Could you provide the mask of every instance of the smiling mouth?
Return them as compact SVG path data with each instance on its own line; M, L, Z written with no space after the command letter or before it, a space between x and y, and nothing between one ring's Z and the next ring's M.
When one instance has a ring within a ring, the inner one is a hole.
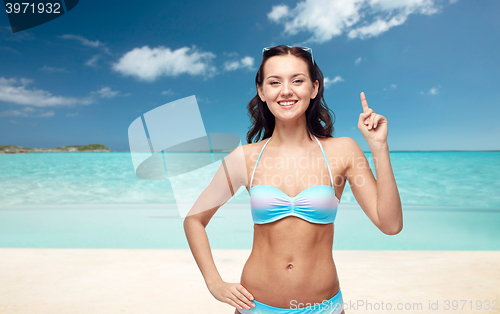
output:
M279 102L277 103L281 106L289 106L293 105L299 101L297 100L293 101Z

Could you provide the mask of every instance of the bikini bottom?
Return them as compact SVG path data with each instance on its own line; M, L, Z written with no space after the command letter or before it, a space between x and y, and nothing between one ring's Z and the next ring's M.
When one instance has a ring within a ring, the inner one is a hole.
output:
M249 310L243 309L237 309L242 314L341 314L343 310L343 302L342 295L339 288L339 292L333 297L320 303L310 304L312 303L301 304L294 301L290 302L290 308L279 308L267 305L258 301L253 300L255 306Z

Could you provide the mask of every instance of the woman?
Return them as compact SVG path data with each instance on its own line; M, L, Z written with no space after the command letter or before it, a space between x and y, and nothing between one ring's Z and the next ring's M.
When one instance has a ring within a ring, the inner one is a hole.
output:
M246 136L249 143L262 137L261 141L240 147L229 154L209 185L200 196L185 220L184 227L191 250L211 293L218 300L236 307L235 313L281 314L292 313L343 314L343 301L332 253L335 215L347 179L357 201L368 217L383 233L391 235L399 233L402 228L402 207L390 162L387 141L387 120L368 107L364 93L360 93L363 112L359 117L358 126L369 145L375 164L377 181L373 175L364 154L353 138L332 138L332 120L323 98L323 76L309 48L282 46L264 49L262 61L256 77L257 94L248 107L254 125ZM251 254L243 269L240 283L227 283L222 280L214 264L205 228L213 215L241 186L245 186L251 197L251 207L254 224L254 241Z

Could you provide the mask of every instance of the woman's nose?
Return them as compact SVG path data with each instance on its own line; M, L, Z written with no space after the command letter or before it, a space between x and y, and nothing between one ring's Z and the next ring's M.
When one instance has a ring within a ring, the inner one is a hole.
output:
M282 91L281 90L282 95L288 95L292 94L292 90L290 86L288 85L290 84L285 83L281 86L283 86Z

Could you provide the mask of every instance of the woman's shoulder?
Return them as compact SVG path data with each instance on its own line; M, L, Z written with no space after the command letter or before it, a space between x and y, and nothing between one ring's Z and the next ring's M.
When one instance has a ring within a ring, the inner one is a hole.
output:
M258 142L245 144L239 146L235 149L228 155L229 159L234 159L243 157L245 161L248 165L255 161L253 157L260 152L260 151L267 140L267 138ZM238 157L235 156L240 156Z
M355 144L355 140L349 137L327 137L319 140L329 145L352 145L353 141Z
M254 155L259 153L265 143L268 139L269 138L267 138L260 141L253 143L246 144L241 146L244 152L247 161L248 160L253 160L251 157Z
M257 150L262 147L269 138L266 138L254 143L251 143L243 145L242 144L242 148L247 151L252 152L255 150Z
M350 137L330 137L322 139L322 143L325 148L327 154L344 155L348 155L352 154L352 151L359 147L356 141Z

